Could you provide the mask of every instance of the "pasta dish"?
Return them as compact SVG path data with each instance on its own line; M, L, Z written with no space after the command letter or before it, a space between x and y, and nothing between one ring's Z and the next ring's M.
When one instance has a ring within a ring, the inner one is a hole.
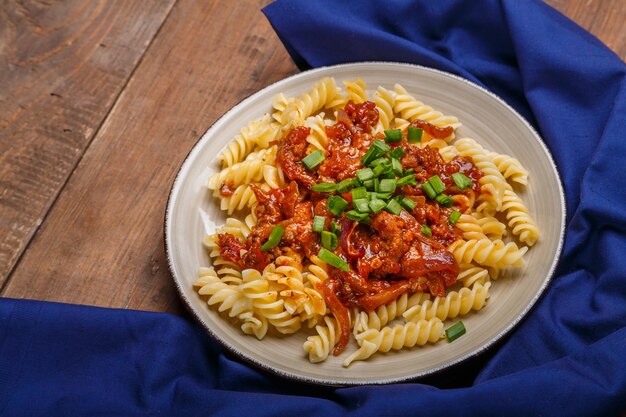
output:
M229 216L223 226L204 240L213 266L202 268L195 286L208 303L238 323L244 333L263 339L268 333L287 335L302 331L310 332L303 349L313 363L344 352L353 337L358 348L346 355L344 367L377 353L435 343L444 338L453 341L467 330L458 318L487 306L491 284L509 269L522 267L525 252L539 240L540 231L518 193L528 184L528 173L515 157L488 151L472 138L457 138L458 118L442 113L415 98L398 83L391 90L380 86L370 95L363 80L346 81L341 89L333 78L323 78L301 97L276 96L270 113L245 125L220 156L221 169L207 180L210 193Z

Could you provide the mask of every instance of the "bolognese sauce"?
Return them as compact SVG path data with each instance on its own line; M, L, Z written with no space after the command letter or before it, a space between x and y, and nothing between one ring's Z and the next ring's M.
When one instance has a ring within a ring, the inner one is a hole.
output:
M426 141L430 138L446 138L452 134L452 128L440 128L422 120L416 120L404 131L374 133L379 117L375 104L367 101L359 104L349 102L344 109L338 111L336 124L325 128L329 141L325 154L312 167L302 162L311 152L307 138L311 129L304 127L295 127L286 134L278 147L277 162L290 183L284 188L265 190L252 185L257 201L254 209L258 221L244 243L225 233L218 235L221 256L246 268L262 269L276 258L288 251L304 258L320 257L329 264L329 279L322 283L319 289L341 329L341 337L333 350L337 355L346 347L350 333L348 308L359 307L369 312L405 294L423 290L435 296L444 296L447 287L455 283L459 270L456 260L446 248L462 235L453 222L454 213L465 210L458 197L480 192L479 180L482 175L469 157L457 157L446 163L437 149L429 147ZM270 245L264 245L277 227L281 229L280 237ZM416 132L427 145L416 142L411 134ZM226 184L222 191L226 193L230 190Z

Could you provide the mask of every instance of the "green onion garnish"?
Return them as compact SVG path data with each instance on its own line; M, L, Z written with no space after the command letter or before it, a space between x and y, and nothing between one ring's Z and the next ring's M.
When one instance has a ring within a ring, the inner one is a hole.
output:
M301 160L301 162L308 168L306 169L312 170L322 163L325 159L324 155L321 150L320 151L319 149L312 152Z
M362 169L357 171L356 173L359 180L359 181L363 182L374 178L374 174L371 168L364 168Z
M453 210L450 215L449 218L449 222L452 224L456 224L459 219L460 219L461 215L461 214L459 211L455 210Z
M421 185L421 187L424 192L429 198L434 199L437 195L437 194L428 180Z
M426 225L422 225L421 230L423 234L429 237L432 237L432 230Z
M372 212L376 213L376 214L386 207L387 203L384 201L380 199L376 198L369 200L369 206Z
M338 243L338 240L337 235L328 231L322 231L321 234L321 238L322 246L327 249L329 250L333 250L337 247Z
M378 178L375 178L374 181L374 191L377 192L379 191L380 181Z
M283 234L285 230L282 226L276 225L271 232L267 241L259 248L263 251L266 251L275 247L279 244Z
M323 247L318 254L318 258L330 265L343 271L348 272L350 269L349 265L341 258Z
M331 221L330 226L330 231L335 234L338 234L340 231L340 229L337 223L333 221Z
M391 160L392 164L392 169L394 173L395 174L399 176L403 175L402 174L403 168L401 162L397 159L394 158Z
M376 159L369 164L369 167L373 168L381 164L387 163L388 160L386 158L382 157Z
M393 194L389 193L375 192L370 192L369 195L370 200L374 199L378 199L387 200L391 198Z
M434 175L428 179L428 181L431 185L436 195L437 195L445 191L446 188L444 184L438 175Z
M385 137L385 141L388 143L398 142L402 140L402 133L400 129L390 129L384 131Z
M435 201L444 206L449 207L452 205L453 201L450 197L445 194L441 193L443 194L440 194L435 197Z
M411 199L407 197L403 197L402 200L399 201L400 205L403 206L406 210L411 211L416 207L417 203Z
M399 146L389 152L389 156L392 158L399 159L406 154L403 148Z
M337 191L340 193L344 193L348 191L351 188L359 185L359 181L355 178L349 178L351 179L347 179L343 180L337 184Z
M416 173L415 172L414 168L410 168L403 172L402 177L409 175Z
M464 189L472 186L473 185L473 181L468 177L462 173L458 172L451 175L451 177L454 182L460 190L464 190Z
M366 221L366 219L369 219L369 213L362 213L355 210L350 210L345 213L345 216L349 219L354 221L361 222Z
M447 329L445 331L446 337L449 343L455 340L461 336L466 333L466 329L462 321L459 321Z
M363 182L363 184L366 188L367 190L371 190L370 191L375 189L375 180L371 179L373 180L368 180Z
M324 230L326 219L326 217L322 216L315 216L313 220L312 226L312 230L316 232L321 232Z
M313 191L320 192L332 192L336 190L337 188L337 184L331 183L320 183L311 187L312 192Z
M390 165L385 161L385 163L380 164L374 167L372 171L374 176L377 177L391 169Z
M414 174L410 172L407 176L405 172L403 177L398 180L397 181L396 185L397 187L401 187L407 185L417 185L417 181Z
M363 199L359 199L353 200L353 205L356 210L361 213L368 213L371 211L370 210L367 198L361 198Z
M360 187L352 189L351 194L353 202L354 201L358 199L366 199L367 197L367 189L364 187Z
M384 142L381 140L377 139L372 143L371 147L372 147L376 148L379 152L383 152L380 155L387 153L391 149L389 145L388 145Z
M423 130L423 129L410 126L409 125L407 135L408 143L420 143L422 138Z
M343 197L333 195L328 198L327 207L330 212L335 216L340 216L344 209L348 207L349 203Z
M398 202L396 200L392 199L387 204L385 208L385 210L391 213L391 214L398 215L401 213L402 208Z
M380 179L379 191L383 193L394 193L396 188L396 180L394 179L382 179L381 181Z

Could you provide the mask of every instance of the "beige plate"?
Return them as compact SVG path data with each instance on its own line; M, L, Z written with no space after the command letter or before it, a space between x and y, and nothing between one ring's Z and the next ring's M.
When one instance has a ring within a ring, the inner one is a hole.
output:
M181 167L170 194L165 220L165 243L171 271L181 296L189 309L210 334L230 350L245 360L279 375L308 382L333 385L383 383L402 381L430 374L472 357L485 350L512 329L530 310L546 287L552 275L560 253L564 231L565 209L563 191L557 170L549 152L533 128L509 106L493 94L462 78L420 66L392 63L360 63L321 68L301 73L276 83L247 98L224 115L208 130L191 151ZM333 76L340 86L341 81L362 78L372 90L381 85L391 89L395 83L400 83L412 94L445 114L456 115L463 124L456 137L473 137L487 149L515 156L530 171L530 184L522 196L542 231L542 240L528 252L524 269L513 277L505 277L493 283L489 303L482 311L463 317L468 333L453 343L442 341L435 345L384 354L378 354L366 361L353 363L348 369L340 364L357 347L353 340L344 354L319 364L310 364L301 346L309 333L303 331L288 337L269 336L261 341L243 334L239 328L223 318L197 295L192 286L200 266L210 266L210 261L202 245L203 237L225 221L225 216L210 197L206 187L208 177L219 168L215 158L244 125L270 111L273 98L278 92L294 97L309 91L315 82L325 76Z

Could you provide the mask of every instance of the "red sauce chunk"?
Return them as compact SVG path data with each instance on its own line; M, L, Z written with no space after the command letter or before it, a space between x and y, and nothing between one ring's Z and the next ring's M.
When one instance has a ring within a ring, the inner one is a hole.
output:
M245 268L262 269L282 253L307 259L318 256L322 247L321 234L312 230L314 216L325 218L324 231L335 230L338 245L330 249L334 256L349 266L349 271L329 266L329 278L319 288L331 312L338 322L341 334L333 353L338 355L348 343L350 329L349 308L358 307L368 311L395 300L402 294L423 291L436 296L445 296L446 288L456 283L459 267L454 257L446 248L462 234L449 220L452 210L459 207L446 207L426 197L420 185L437 174L445 186L445 194L451 197L479 192L482 174L468 157L458 157L447 163L435 148L408 143L405 130L401 141L389 144L391 148L402 147L405 153L400 159L403 172L412 168L417 185L399 185L385 201L403 201L402 210L385 209L367 213L366 218L354 219L356 207L350 192L313 192L310 187L322 182L333 183L355 178L357 171L365 168L360 161L375 140L373 130L378 122L378 112L373 102L357 104L350 102L337 115L337 122L326 130L329 140L324 161L313 169L308 169L300 161L312 150L306 139L310 132L310 128L296 127L283 138L279 146L277 161L290 183L285 188L267 190L251 185L258 201L254 209L258 221L244 242L229 234L219 234L218 241L222 257ZM432 139L449 137L453 128L440 128L423 121L415 121L410 125L422 128ZM260 250L277 224L285 230L278 245L266 251ZM460 171L473 181L473 186L459 190L451 177ZM339 215L328 202L330 197L345 201L346 206ZM228 186L222 192L229 193ZM411 200L408 205L403 199Z

